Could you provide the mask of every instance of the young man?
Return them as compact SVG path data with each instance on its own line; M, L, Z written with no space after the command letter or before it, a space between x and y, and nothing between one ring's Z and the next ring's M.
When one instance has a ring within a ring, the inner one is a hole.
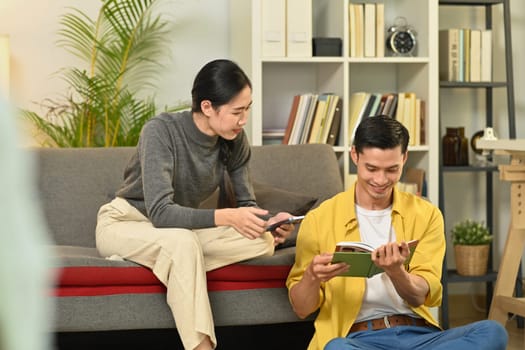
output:
M430 313L429 308L439 306L442 298L441 272L445 248L444 223L440 210L423 198L399 191L395 187L401 176L408 155L407 151L409 136L407 129L400 122L388 117L379 116L364 119L357 129L350 157L357 168L357 181L350 189L326 201L308 214L301 226L297 242L296 260L287 281L291 303L298 316L303 318L319 310L315 323L315 333L308 350L363 349L506 349L507 333L501 325L492 321L483 321L443 331ZM363 241L376 247L371 258L384 272L368 278L338 276L349 268L345 263L331 264L336 244L341 241ZM409 253L407 240L420 240L408 267L404 265Z

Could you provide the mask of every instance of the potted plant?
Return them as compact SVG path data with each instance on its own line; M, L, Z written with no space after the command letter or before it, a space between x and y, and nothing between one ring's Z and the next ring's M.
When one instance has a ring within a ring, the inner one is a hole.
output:
M479 222L467 219L456 224L451 231L452 240L454 247L456 266L458 274L468 276L477 276L486 274L487 270L490 245L493 239L488 228L483 222Z
M73 8L61 18L58 44L82 60L84 65L77 67L67 67L59 71L69 88L63 97L46 99L41 105L45 112L42 116L33 111L23 110L21 115L33 123L39 131L43 132L52 142L46 141L47 145L62 147L99 147L132 146L136 145L142 127L147 120L159 113L152 94L156 79L162 72L163 67L159 62L169 54L171 32L170 23L155 6L162 0L102 0L100 9L96 18L92 19L80 10ZM164 107L163 111L174 111L188 106Z

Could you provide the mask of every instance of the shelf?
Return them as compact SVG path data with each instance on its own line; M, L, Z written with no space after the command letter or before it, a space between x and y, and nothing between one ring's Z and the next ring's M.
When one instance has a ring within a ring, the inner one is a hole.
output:
M461 6L485 6L501 4L505 1L503 0L484 0L486 1L480 0L440 0L439 5Z
M497 272L490 270L485 275L477 276L467 276L459 275L456 270L451 269L447 271L447 283L472 282L485 282L496 281L497 277Z
M498 171L498 167L496 166L442 166L442 171L445 172L493 172Z
M372 3L372 1L324 0L309 0L304 2L305 11L297 11L294 16L312 15L311 37L337 37L342 39L341 56L311 56L306 51L301 53L302 57L296 57L297 52L290 55L290 43L286 42L288 36L284 34L285 50L270 51L264 40L265 26L274 25L280 33L290 30L286 14L272 12L268 18L278 22L270 23L264 20L264 6L271 2L267 0L252 0L252 64L253 104L250 127L251 145L264 144L263 131L269 129L286 129L294 96L307 93L318 94L329 92L338 95L342 100L342 122L337 145L333 148L339 158L343 182L353 166L350 155L352 143L349 127L350 100L353 94L360 92L383 94L392 93L413 92L420 100L425 101L423 112L427 131L425 144L408 147L411 153L407 166L425 170L429 200L438 203L439 163L439 137L430 131L438 129L439 98L438 63L438 34L436 30L438 22L438 0L400 0L384 1L384 29L391 25L396 17L403 16L417 29L418 45L414 57L394 56L386 49L376 57L350 57L350 22L349 13L350 3ZM272 2L282 4L284 0L276 0Z
M466 82L446 81L440 81L440 88L505 88L509 85L505 82Z
M439 0L439 6L466 6L460 10L470 14L476 12L480 18L484 14L485 29L493 30L493 5L503 5L502 16L503 22L497 26L504 28L504 45L505 57L501 61L492 59L492 68L501 63L505 65L505 79L497 81L470 82L448 81L439 81L439 89L443 92L442 101L443 110L440 116L440 126L445 125L454 118L455 105L446 105L446 99L450 94L443 91L449 89L465 90L472 89L474 91L457 91L458 95L477 95L480 89L485 93L484 106L470 106L475 109L472 114L470 126L478 128L481 122L486 126L492 126L502 119L494 113L494 93L493 89L502 88L507 96L508 128L509 138L515 138L515 119L514 96L512 65L512 55L510 21L510 0ZM499 171L498 165L482 166L444 166L440 161L439 170L440 192L440 205L445 221L450 220L456 213L446 216L445 199L447 195L445 178L448 182L447 174L458 173L469 173L473 178L476 173L485 175L482 180L485 186L485 219L490 230L494 234L494 202L495 195L494 190L494 173ZM488 267L488 273L481 276L463 276L458 274L456 270L447 269L447 260L444 261L444 272L442 278L444 292L443 295L441 319L442 327L446 329L449 325L448 318L448 283L479 282L486 284L487 311L492 299L494 285L497 279L497 266L493 266L494 262L491 254ZM451 20L455 23L447 23L446 27L465 27L462 18ZM463 193L458 193L448 200L453 202L461 197ZM481 107L483 118L477 117L476 109ZM466 111L461 111L462 116L467 117ZM523 293L516 288L516 293ZM469 126L468 120L465 129ZM467 7L472 7L473 12Z

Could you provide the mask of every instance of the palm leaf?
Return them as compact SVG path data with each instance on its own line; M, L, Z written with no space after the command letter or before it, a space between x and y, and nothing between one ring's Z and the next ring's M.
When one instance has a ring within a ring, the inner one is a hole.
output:
M48 112L42 117L31 111L23 111L22 115L31 121L60 147L92 147L133 145L137 143L142 127L147 120L158 113L152 96L140 99L135 96L145 96L141 89L151 89L160 73L162 67L159 63L167 54L170 42L168 24L160 15L154 13L154 7L160 0L102 0L102 5L95 21L78 9L72 8L61 18L58 44L68 51L82 60L86 67L68 67L59 71L68 87L67 93L59 99L47 99L43 106ZM170 107L165 109L175 110L179 107Z

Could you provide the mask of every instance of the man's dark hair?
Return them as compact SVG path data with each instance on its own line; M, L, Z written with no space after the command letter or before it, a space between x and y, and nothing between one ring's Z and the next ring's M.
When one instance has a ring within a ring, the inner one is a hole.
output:
M400 122L386 115L376 116L363 118L358 127L354 136L353 145L355 146L357 153L362 153L364 148L370 148L391 149L401 145L402 154L407 152L409 140L409 132Z

